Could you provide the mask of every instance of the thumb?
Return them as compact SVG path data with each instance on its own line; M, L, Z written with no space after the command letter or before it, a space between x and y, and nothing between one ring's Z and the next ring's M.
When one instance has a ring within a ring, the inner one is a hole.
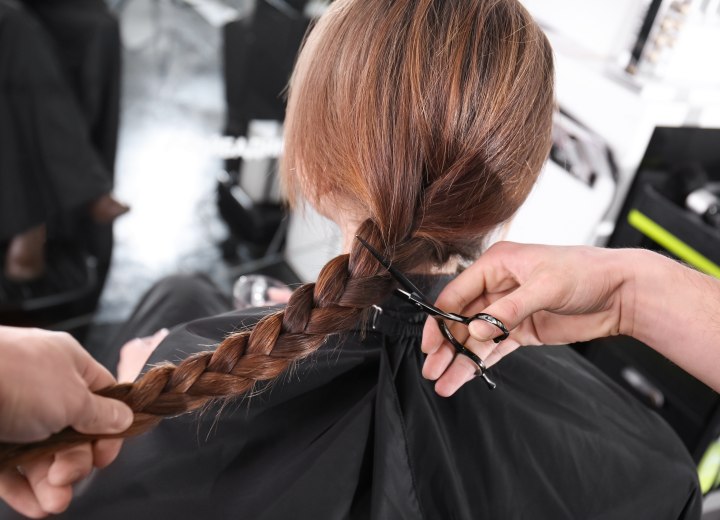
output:
M553 301L547 287L543 287L533 283L529 283L520 287L503 297L495 301L482 312L498 319L511 331L520 325L523 321L534 313L549 307ZM490 341L500 336L501 332L499 328L483 320L473 320L469 325L468 330L473 339L482 342ZM516 339L522 342L521 337Z
M128 429L132 424L134 417L132 410L125 404L119 400L99 396L91 393L90 397L80 416L71 426L79 432L90 434L113 434L120 433Z

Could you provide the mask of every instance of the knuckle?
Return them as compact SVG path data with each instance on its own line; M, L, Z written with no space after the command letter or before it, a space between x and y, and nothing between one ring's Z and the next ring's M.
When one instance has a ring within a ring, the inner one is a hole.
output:
M460 355L456 357L456 361L465 376L474 376L477 369L477 365L466 355ZM475 352L476 356L479 353ZM477 349L473 349L474 352Z
M83 425L86 427L92 427L98 420L97 410L94 404L92 396L89 392L85 391L81 395L76 401L75 418L75 422Z
M456 286L450 283L441 294L437 301L437 306L447 311L452 312L458 311L464 308L469 302L467 298L463 294L459 292Z
M494 255L495 254L502 255L510 253L517 248L518 244L508 241L499 241L492 245L488 252L492 251Z
M70 344L70 343L74 343L74 339L68 332L62 331L55 331L57 332L52 332L53 335L58 342Z
M543 290L547 290L557 286L558 282L558 277L556 274L549 271L544 270L536 274L533 281L535 286Z
M504 303L502 310L503 316L506 320L510 321L514 321L522 316L523 310L523 304L519 301L515 299L508 298ZM498 317L499 320L503 318Z
M492 245L490 249L491 250L497 253L503 252L509 248L511 243L507 241L499 241Z
M60 337L67 341L74 341L73 337L67 332L63 331L59 332L58 333L59 337Z

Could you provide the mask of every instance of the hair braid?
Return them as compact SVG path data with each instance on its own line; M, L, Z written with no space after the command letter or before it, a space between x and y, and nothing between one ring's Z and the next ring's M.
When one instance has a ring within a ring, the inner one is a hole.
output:
M221 342L216 349L193 354L176 365L168 362L155 366L132 384L119 384L100 390L97 394L125 402L135 412L135 420L129 429L118 435L98 435L82 434L69 427L41 442L30 444L0 444L0 468L9 467L81 443L105 438L134 436L150 430L165 417L175 416L201 408L213 399L235 397L253 392L256 384L272 381L288 369L290 365L311 355L332 335L351 330L361 321L367 309L387 297L393 288L393 281L364 249L356 247L350 255L340 255L326 264L315 283L306 284L295 290L285 309L265 316L252 329L234 333ZM382 249L376 226L368 220L360 230L378 249Z

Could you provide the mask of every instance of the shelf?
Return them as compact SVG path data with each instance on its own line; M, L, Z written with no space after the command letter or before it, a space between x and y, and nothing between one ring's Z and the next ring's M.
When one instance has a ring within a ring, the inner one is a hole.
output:
M720 230L711 226L702 220L699 216L672 203L650 185L644 185L627 215L629 225L679 259L699 270L720 279Z

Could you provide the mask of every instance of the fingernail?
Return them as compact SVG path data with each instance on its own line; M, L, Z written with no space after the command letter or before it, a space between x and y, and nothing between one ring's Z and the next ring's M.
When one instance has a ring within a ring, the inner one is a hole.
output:
M478 341L488 341L499 335L499 330L493 325L484 321L476 320L469 323L468 330L473 338Z
M429 346L425 345L421 345L421 351L428 355L435 353L439 348L440 344L436 345L431 345Z

